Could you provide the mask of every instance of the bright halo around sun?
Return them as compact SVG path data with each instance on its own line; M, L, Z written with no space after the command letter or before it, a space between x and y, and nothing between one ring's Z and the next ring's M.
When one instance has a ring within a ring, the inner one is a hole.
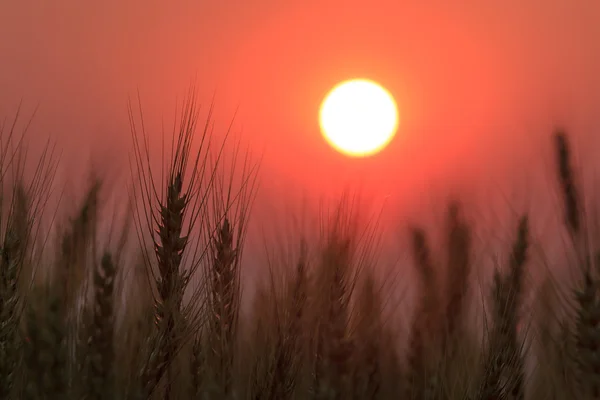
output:
M390 143L394 136L398 127L398 112L395 100L391 94L380 85L373 81L364 79L354 79L342 82L334 87L327 95L321 105L319 115L320 128L324 137L336 150L353 157L364 157L372 155L380 151Z

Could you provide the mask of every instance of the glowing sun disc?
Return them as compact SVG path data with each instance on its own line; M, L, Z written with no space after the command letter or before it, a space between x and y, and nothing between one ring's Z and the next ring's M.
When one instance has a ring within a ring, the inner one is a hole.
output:
M327 95L321 105L319 115L320 128L325 139L337 150L345 154L356 157L363 157L375 154L388 145L395 135L398 125L398 113L396 103L392 95L380 85L373 81L364 79L354 79L342 82L334 87Z

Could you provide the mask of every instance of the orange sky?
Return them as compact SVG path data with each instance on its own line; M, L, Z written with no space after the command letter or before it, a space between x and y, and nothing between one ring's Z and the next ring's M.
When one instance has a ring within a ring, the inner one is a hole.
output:
M315 195L347 185L360 185L377 201L387 198L394 208L431 199L430 188L440 184L465 188L473 183L512 180L526 189L525 179L535 179L533 158L548 163L549 134L556 123L570 128L581 144L582 158L589 158L600 129L600 2L593 0L519 0L478 2L462 0L399 1L315 0L300 2L268 0L182 0L169 2L153 0L108 0L88 3L75 0L23 0L0 2L0 117L10 117L21 98L26 113L40 106L32 134L36 138L51 134L64 150L65 166L84 162L91 148L124 164L130 143L126 111L127 98L139 88L150 126L157 128L161 118L172 119L176 98L183 95L190 81L197 77L200 101L207 106L216 93L216 130L223 133L238 106L235 131L257 155L263 155L261 203L287 203L294 194ZM320 100L335 82L356 76L377 80L394 94L400 108L401 124L398 136L386 150L371 159L355 160L336 154L319 136L317 114Z

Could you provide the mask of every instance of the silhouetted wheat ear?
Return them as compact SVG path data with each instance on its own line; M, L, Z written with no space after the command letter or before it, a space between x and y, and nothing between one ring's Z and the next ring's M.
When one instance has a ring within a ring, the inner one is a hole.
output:
M109 400L115 397L113 373L114 347L114 297L113 297L116 268L110 254L104 253L100 265L94 272L94 301L92 334L90 346L90 377L89 398L99 400Z
M560 131L555 134L556 142L556 156L558 168L558 175L562 193L565 213L565 222L567 226L573 234L579 234L581 222L580 208L581 206L571 159L571 151L566 133Z
M208 286L210 307L210 330L209 334L211 353L211 363L214 367L216 396L228 396L232 389L232 368L235 336L238 322L240 293L239 292L238 249L234 248L234 234L228 218L225 218L212 244L213 258L209 273L211 282Z
M249 373L246 392L248 397L253 399L272 398L274 391L275 359L279 353L278 348L281 328L274 291L272 286L263 283L258 283L253 300L252 309L252 334L250 342L249 356L251 360L251 365Z
M406 398L413 399L434 399L437 395L436 357L438 333L438 312L437 307L439 306L437 277L435 272L430 250L425 233L420 229L412 229L412 252L414 259L414 264L417 271L418 281L418 291L420 297L417 301L417 306L414 314L409 336L406 372Z
M82 204L74 218L70 220L66 231L62 234L56 266L54 285L63 299L68 314L75 307L75 303L79 296L82 285L85 281L87 263L89 259L89 252L91 248L98 219L98 204L101 185L100 181L94 181L90 188L87 192Z
M340 233L333 232L332 238L328 239L321 255L322 259L319 267L322 274L318 279L323 280L319 285L322 313L319 317L318 325L317 364L317 374L319 378L319 386L315 388L316 399L337 399L346 398L350 395L351 385L351 373L350 364L353 350L348 331L349 317L349 301L352 294L351 269L351 241Z
M593 278L589 269L584 272L584 278L583 287L581 291L576 292L577 308L575 331L578 369L578 382L582 393L579 395L588 396L584 398L595 399L600 398L600 300L598 296L598 282Z
M160 204L160 218L158 222L158 237L154 236L154 248L158 264L158 275L155 282L158 290L155 306L155 316L156 330L154 335L151 339L149 361L143 372L142 382L145 394L149 395L168 371L171 364L175 358L178 347L178 323L182 321L181 310L185 282L181 266L182 257L187 243L187 237L182 236L182 229L185 209L187 205L187 194L183 193L183 185L181 173L177 171L169 180L167 187L166 199L164 204ZM165 395L167 400L171 394L172 383L170 379L166 379L165 386Z
M493 328L490 334L488 352L484 372L484 379L479 395L479 399L498 398L524 399L524 373L523 358L517 334L519 312L522 298L524 271L529 245L529 227L527 217L522 217L518 227L517 238L512 248L508 276L501 276L499 271L495 270L492 305Z
M267 399L282 399L291 398L297 386L303 360L303 341L304 337L303 320L307 298L307 263L306 246L302 242L300 256L294 270L292 278L286 281L287 290L279 301L283 304L277 309L279 315L276 321L277 336L275 346L275 357L272 368L273 382L269 390L262 395Z
M465 304L469 286L469 281L471 270L471 233L469 227L461 218L459 205L456 202L450 205L448 212L447 231L447 246L448 255L446 275L446 292L445 331L443 337L442 351L447 354L447 358L452 356L448 354L449 341L454 341L457 327L462 327L464 322Z
M9 398L13 393L16 374L21 360L19 326L22 301L18 286L25 256L28 234L26 230L28 225L27 210L23 209L24 205L20 204L10 216L9 224L0 252L0 398Z
M308 274L308 264L306 244L304 242L301 246L301 254L296 266L296 271L293 282L290 316L291 321L288 327L289 351L298 354L293 360L288 360L292 364L289 366L288 385L289 390L294 390L297 386L302 367L302 363L307 360L302 356L306 349L307 341L306 335L307 331L304 325L306 321L305 315L308 302L309 287Z
M94 179L86 192L82 202L73 217L68 219L66 227L59 237L60 242L57 247L58 253L53 266L54 275L51 282L52 295L57 297L61 303L61 309L65 318L63 322L66 332L66 344L68 372L68 387L76 391L83 386L80 379L83 371L79 370L79 364L85 363L86 351L78 340L80 334L86 334L85 341L89 340L89 332L82 332L78 322L79 308L87 302L87 297L89 278L89 272L93 270L94 256L93 251L95 244L99 215L99 198L101 187L101 180Z

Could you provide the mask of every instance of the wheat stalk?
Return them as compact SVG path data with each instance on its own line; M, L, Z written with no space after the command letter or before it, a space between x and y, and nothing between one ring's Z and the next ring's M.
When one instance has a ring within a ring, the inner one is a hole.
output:
M373 271L369 269L363 276L362 289L357 297L357 303L355 317L356 322L352 335L355 351L353 362L354 374L354 382L353 399L376 398L381 393L382 373L381 361L385 350L383 342L384 338L382 315L383 310L379 291L377 287Z
M114 367L114 287L116 272L116 267L110 253L106 252L103 256L100 265L94 272L94 298L93 321L91 332L91 340L89 348L91 361L90 366L90 384L89 388L90 398L96 400L111 399L115 397L114 377L113 373Z
M447 340L452 341L455 337L457 328L461 327L464 322L464 318L471 268L471 233L467 224L461 218L459 205L455 203L450 205L448 212L447 233L447 242L446 247L448 251L446 290L445 329L443 347L442 351L447 352ZM448 357L452 358L452 354L447 354Z
M20 349L21 345L19 331L21 309L23 301L23 293L18 290L19 281L23 271L29 238L29 230L30 222L29 217L28 200L21 185L16 188L7 229L0 252L0 383L0 397L7 398L13 394L16 375L19 367L21 355Z
M579 377L580 395L587 396L584 398L596 399L600 397L600 363L598 359L598 355L600 342L600 299L598 295L598 284L591 275L590 270L584 271L584 282L582 290L576 293L578 305L576 319L575 333L577 354L577 358Z
M493 297L493 329L490 335L490 342L484 370L485 376L479 394L479 399L498 398L508 398L520 400L524 398L524 369L521 348L517 334L519 310L523 294L524 267L527 260L527 253L529 246L529 229L527 217L523 217L520 221L518 228L517 237L512 249L508 274L503 277L497 269L494 276Z
M148 352L147 359L141 370L142 397L148 397L165 376L165 395L168 399L172 391L174 378L171 368L178 352L189 339L194 337L202 324L200 311L203 307L201 296L202 286L193 292L189 303L184 304L183 299L186 289L200 262L206 257L207 251L203 250L199 254L191 247L192 259L188 266L184 260L191 243L189 237L199 218L207 218L203 214L213 183L214 169L208 161L206 150L210 143L210 114L201 137L200 147L196 152L194 139L198 117L198 109L192 87L180 118L178 130L173 138L167 176L164 182L164 191L157 189L150 165L150 152L142 114L141 133L134 119L131 103L129 109L131 131L134 144L134 156L139 182L133 196L141 196L142 206L138 197L133 199L136 226L150 281L156 291L155 302L155 331L147 341ZM145 232L151 233L152 256L148 253ZM152 262L152 257L156 260L156 272ZM205 185L205 176L209 174L208 181Z
M214 240L212 249L213 259L212 267L208 271L210 278L209 301L210 311L209 337L215 385L216 395L225 397L231 394L232 388L232 381L231 377L233 364L233 355L235 335L238 322L240 297L239 286L238 249L234 247L235 243L232 228L227 218L225 218L217 236Z
M420 297L411 326L407 359L407 368L406 397L413 399L433 399L438 390L438 385L435 367L438 361L434 359L437 355L438 325L439 320L438 309L440 303L438 293L438 285L437 278L425 233L419 229L413 229L412 234L412 249L418 274Z
M331 236L322 251L320 269L321 275L318 279L322 282L316 287L319 292L321 314L318 321L317 330L317 368L318 386L315 387L317 399L339 399L349 395L351 388L351 372L352 346L349 333L350 312L349 303L352 293L353 282L350 269L352 265L351 242L342 232L336 231L337 227L333 226Z
M556 154L558 170L558 177L563 198L565 217L565 223L569 229L573 234L577 234L580 230L581 224L581 206L571 162L571 150L565 133L560 131L555 134L556 146Z
M305 341L304 317L308 294L307 256L306 243L302 240L299 258L292 273L288 273L282 284L286 290L282 294L278 294L274 279L274 273L271 269L271 296L274 301L281 303L281 307L276 304L273 310L274 339L273 344L273 358L266 373L268 377L263 379L270 383L263 385L261 398L270 399L291 399L297 389L304 359L303 353Z

